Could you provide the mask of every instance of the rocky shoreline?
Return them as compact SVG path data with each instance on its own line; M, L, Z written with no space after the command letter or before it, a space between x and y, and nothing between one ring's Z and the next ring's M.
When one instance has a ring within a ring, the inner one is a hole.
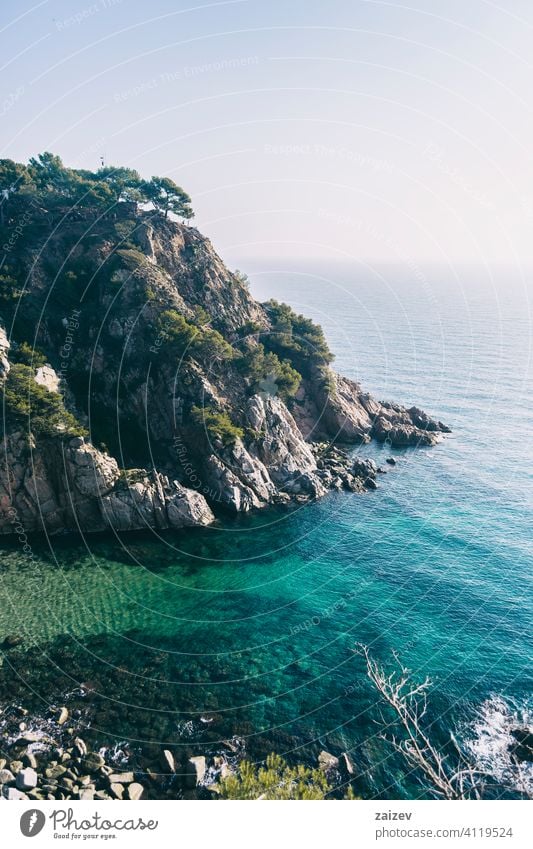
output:
M177 747L151 746L130 751L128 746L90 748L79 729L79 718L65 706L50 709L47 716L38 721L31 720L26 709L18 705L4 709L0 716L4 738L9 741L0 758L0 801L48 800L111 801L158 799L217 799L221 789L220 783L238 772L240 763L245 757L244 739L237 737L222 741L215 747L182 752ZM316 756L314 765L324 773L332 789L332 797L341 796L355 776L355 768L349 753L340 751L336 755L322 749Z
M209 769L209 784L215 783L217 775L227 774L239 748L237 743L227 742L228 761L222 756L209 759L204 755L182 757L170 748L150 746L146 750L104 746L96 747L88 739L81 710L63 706L50 708L46 715L39 718L31 717L27 708L14 704L0 713L3 737L6 741L0 760L0 799L15 800L137 800L151 798L209 798L209 793L202 793Z
M82 731L83 719L65 706L50 709L45 717L31 718L28 711L20 705L13 705L0 710L0 723L5 741L0 759L0 801L141 801L151 799L186 800L218 800L222 794L225 780L239 774L241 762L249 759L244 738L236 736L209 746L164 744L132 748L126 742L113 746L100 746L88 742L89 736ZM328 799L346 798L347 789L351 788L355 798L360 797L359 774L369 767L357 762L354 755L331 742L327 750L318 745L306 753L298 746L299 755L308 767L320 770L328 782ZM530 727L517 725L509 730L509 762L527 768L533 761L533 739ZM208 724L212 718L206 714L204 721ZM496 782L495 789L501 792L501 786Z

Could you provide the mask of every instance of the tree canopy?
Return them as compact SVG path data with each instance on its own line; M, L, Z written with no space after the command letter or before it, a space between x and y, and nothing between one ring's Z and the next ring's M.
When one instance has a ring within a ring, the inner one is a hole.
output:
M193 213L191 205L191 200L188 194L172 180L166 177L152 177L151 181L145 184L144 189L147 197L151 202L155 208L163 212L165 217L171 212L184 218L189 219L193 217Z
M67 168L59 156L46 151L29 160L27 165L8 159L0 159L0 226L4 226L5 222L21 211L21 207L30 202L47 210L58 206L71 205L79 208L90 207L109 208L118 203L125 202L148 204L168 217L170 212L188 220L194 216L190 196L170 178L154 176L148 181L142 179L137 171L128 167L103 166L95 171Z

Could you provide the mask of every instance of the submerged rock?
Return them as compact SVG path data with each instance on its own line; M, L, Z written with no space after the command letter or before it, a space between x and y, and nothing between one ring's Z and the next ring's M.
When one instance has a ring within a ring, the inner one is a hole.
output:
M26 767L18 772L16 778L16 787L20 790L29 790L35 788L38 782L38 776L36 770L30 767Z
M10 649L15 647L23 643L23 637L13 634L8 634L4 639L2 645L3 649Z
M512 747L512 751L515 758L519 761L533 763L533 731L528 727L516 728L511 731L512 736L516 742Z

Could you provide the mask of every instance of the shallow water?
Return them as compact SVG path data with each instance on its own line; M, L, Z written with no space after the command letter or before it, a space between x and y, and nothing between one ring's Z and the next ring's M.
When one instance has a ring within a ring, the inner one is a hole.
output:
M22 649L4 653L1 695L32 703L36 711L89 681L91 729L106 739L198 745L238 734L253 757L274 749L306 759L325 747L349 750L356 765L358 790L365 795L397 796L425 794L424 788L379 736L382 726L377 696L366 677L356 645L364 642L383 663L397 650L416 676L433 678L429 713L436 739L445 742L453 729L468 742L470 752L502 778L508 753L504 740L512 724L530 722L531 594L531 398L529 284L500 269L492 279L480 270L428 268L414 275L391 266L373 274L353 266L251 268L254 295L283 299L323 324L340 371L363 382L377 396L420 406L452 426L454 433L436 448L400 451L372 445L356 449L381 463L393 452L399 464L380 477L380 490L365 494L333 494L315 504L235 519L195 532L98 537L33 542L34 561L27 560L15 542L2 545L0 575L0 635L14 632L24 637Z

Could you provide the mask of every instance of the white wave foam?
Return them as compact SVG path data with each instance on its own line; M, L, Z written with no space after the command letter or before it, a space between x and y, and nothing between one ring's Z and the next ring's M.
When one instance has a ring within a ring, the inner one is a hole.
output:
M499 784L533 796L533 763L528 761L518 762L512 754L517 746L517 739L512 735L513 730L523 729L533 733L532 715L531 708L527 705L518 705L507 701L500 696L493 696L482 704L477 718L470 727L471 738L465 740L465 747L468 753L474 760L476 768L492 776Z

